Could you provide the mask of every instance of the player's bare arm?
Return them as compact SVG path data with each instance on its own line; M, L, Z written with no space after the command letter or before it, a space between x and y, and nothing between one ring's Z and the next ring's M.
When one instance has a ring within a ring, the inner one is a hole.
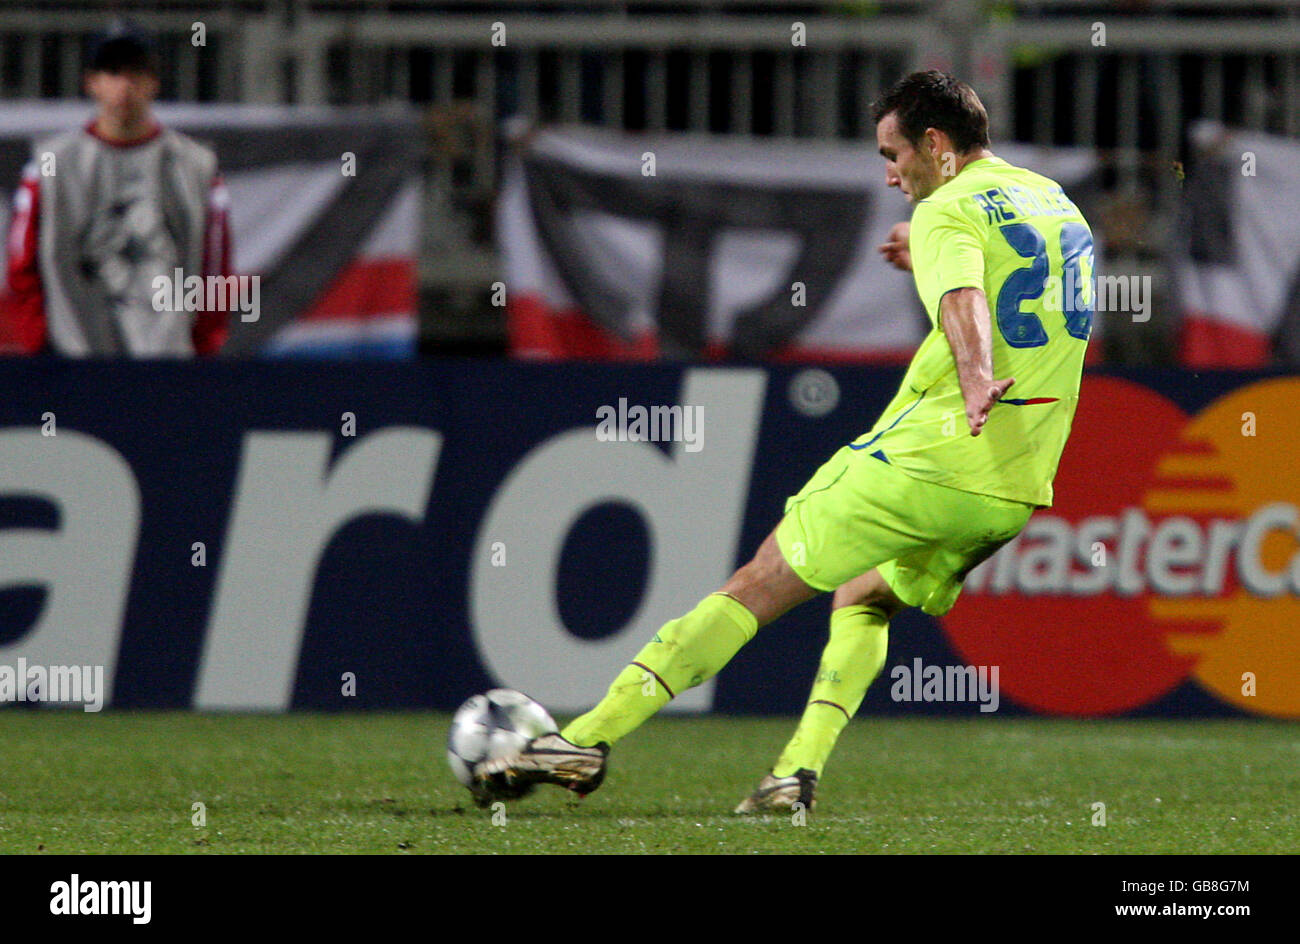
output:
M993 378L991 323L986 297L981 289L970 287L953 290L944 295L940 303L940 322L953 354L972 437L979 435L993 406L1014 382L1014 378L999 380Z

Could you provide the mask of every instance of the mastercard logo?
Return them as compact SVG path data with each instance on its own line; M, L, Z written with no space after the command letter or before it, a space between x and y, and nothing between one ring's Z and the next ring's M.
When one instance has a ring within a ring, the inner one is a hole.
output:
M941 622L955 649L969 665L999 665L1002 696L1039 712L1078 716L1115 715L1153 704L1189 680L1220 701L1259 715L1300 719L1300 377L1269 380L1240 387L1191 417L1152 389L1117 378L1085 377L1075 423L1054 485L1056 505L1036 513L1020 536L968 576L960 603Z

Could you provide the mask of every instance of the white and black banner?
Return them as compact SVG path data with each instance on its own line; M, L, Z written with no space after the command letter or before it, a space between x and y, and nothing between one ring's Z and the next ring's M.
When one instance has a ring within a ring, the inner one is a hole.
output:
M1278 356L1289 364L1300 364L1300 142L1259 132L1231 130L1213 122L1199 122L1192 130L1193 155L1190 170L1184 186L1184 220L1174 262L1182 313L1182 361L1191 367L1244 367L1265 365Z
M509 164L499 208L498 232L507 275L512 351L522 357L812 357L848 360L905 360L929 328L909 275L890 267L876 251L894 224L910 217L911 206L884 183L884 163L872 145L857 143L775 141L679 134L639 136L568 127L541 131L526 137ZM998 146L999 156L1055 178L1077 199L1094 185L1095 158L1083 150Z

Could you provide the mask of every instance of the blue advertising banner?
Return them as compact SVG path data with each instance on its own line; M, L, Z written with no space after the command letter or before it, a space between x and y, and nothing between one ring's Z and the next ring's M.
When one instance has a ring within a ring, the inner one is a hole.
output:
M522 689L561 714L587 708L658 626L690 608L751 555L792 495L834 450L869 428L894 391L900 371L863 368L548 365L458 360L403 364L213 363L75 363L17 360L0 363L0 667L102 666L109 707L256 711L454 708L468 695L500 684ZM1300 646L1293 640L1300 590L1295 449L1300 423L1300 379L1260 374L1107 373L1089 374L1052 508L1038 511L1022 536L971 575L956 608L940 621L913 611L894 620L886 672L869 692L862 711L1300 716ZM765 628L717 679L679 697L676 709L770 714L800 711L826 636L829 599L822 597ZM926 680L965 665L996 675L997 699L927 699Z

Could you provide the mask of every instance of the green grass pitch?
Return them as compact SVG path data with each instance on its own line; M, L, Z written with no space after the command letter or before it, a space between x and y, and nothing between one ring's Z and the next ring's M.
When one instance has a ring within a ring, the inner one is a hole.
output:
M791 719L657 717L615 749L605 786L582 802L548 787L494 815L474 807L448 770L443 755L449 715L381 714L251 716L12 710L0 712L4 770L0 778L0 853L996 853L1275 853L1300 848L1300 738L1294 725L1263 721L1068 721L1041 719L858 719L846 730L820 789L818 808L799 825L791 815L743 818L729 812L765 771L794 726ZM204 803L206 825L194 826L194 803ZM1097 803L1105 803L1105 825L1095 825Z

